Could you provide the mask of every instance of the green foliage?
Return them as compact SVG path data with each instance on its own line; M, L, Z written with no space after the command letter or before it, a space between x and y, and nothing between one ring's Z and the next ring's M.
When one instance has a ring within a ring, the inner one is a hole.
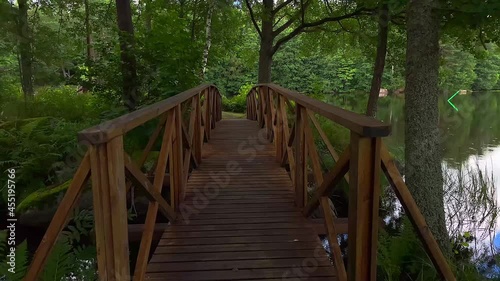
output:
M454 92L458 90L464 89L468 90L472 88L472 84L478 75L474 72L476 65L476 61L473 55L450 44L450 45L442 45L442 61L440 69L440 88Z
M87 210L77 211L74 217L70 223L67 230L62 232L47 259L43 270L38 280L42 281L65 280L71 280L92 281L97 280L95 264L96 251L95 247L81 243L82 237L90 236L93 225L93 216L91 212ZM9 280L22 280L27 271L29 262L28 261L29 253L27 247L27 240L16 246L16 265L15 274L7 272L8 266L6 262L6 257L10 248L6 242L7 231L4 230L0 232L0 273L0 280L3 274Z
M241 87L238 94L234 96L229 98L223 95L222 98L222 105L223 111L227 111L231 112L242 113L246 111L247 95L253 86L252 84L246 84L242 86Z
M16 168L16 182L19 211L25 211L28 207L32 208L52 204L57 196L67 188L67 182L72 176L84 153L84 148L77 144L76 133L99 122L103 119L115 115L114 111L107 111L110 105L102 102L100 98L90 94L77 95L72 87L59 87L61 88L43 89L27 104L18 96L4 97L6 102L0 105L0 109L4 114L0 121L0 169L3 171L9 168ZM6 186L4 182L0 188L3 195L6 191Z
M368 91L370 86L372 68L371 63L361 53L349 51L343 49L339 49L327 54L320 52L319 48L301 51L301 40L295 40L280 50L274 57L273 72L273 81L287 88L310 94L316 93L321 94L330 94L334 92L351 92L358 90Z
M378 260L379 274L378 278L389 281L401 279L402 275L416 277L423 271L424 267L426 271L433 270L432 266L427 258L425 258L425 253L418 240L408 219L404 218L399 230L397 229L392 233L381 230L379 241L379 254L380 258ZM428 274L424 280L437 280L436 276ZM412 280L422 280L420 279L409 279Z
M500 54L496 54L491 51L490 52L486 52L485 56L478 61L475 71L477 75L477 79L474 81L473 88L475 90L485 90L494 89L500 81ZM498 53L500 50L497 49Z
M2 278L2 275L9 278L6 280L20 280L24 277L29 264L28 259L29 256L27 246L27 241L24 241L15 248L15 269L13 274L8 268L11 268L7 262L9 262L11 258L6 256L11 253L11 245L8 245L7 240L8 231L3 229L0 233L0 278Z
M58 195L62 192L65 192L70 185L72 180L69 180L55 187L47 188L48 187L43 187L33 192L29 193L23 200L19 202L17 206L16 211L22 213L35 206L40 206L44 204L49 204L47 203L52 202L57 198L53 198Z

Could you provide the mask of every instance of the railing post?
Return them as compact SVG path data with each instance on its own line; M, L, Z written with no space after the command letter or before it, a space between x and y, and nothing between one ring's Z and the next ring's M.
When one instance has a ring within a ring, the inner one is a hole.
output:
M174 133L172 141L171 157L169 163L170 185L170 194L171 200L170 204L173 209L177 212L180 203L181 197L180 195L183 189L183 172L182 170L184 166L182 162L183 154L182 131L182 125L181 106L179 103L174 109L175 120L174 124Z
M380 153L381 141L379 137L363 137L351 131L350 149L351 147L351 156L349 173L350 183L349 191L348 230L349 243L348 248L349 255L348 262L348 281L376 281L377 251L379 212L380 184L380 174L381 166Z
M283 145L283 125L282 114L281 105L282 107L281 98L279 94L280 93L276 93L277 104L276 115L276 125L275 138L276 158L278 162L282 162L281 161L283 157L284 150Z
M214 86L212 89L211 87L211 93L210 97L211 103L210 117L211 123L211 129L214 129L215 127L216 112L217 108L216 99L216 90Z
M128 237L126 198L126 191L124 165L123 137L119 136L114 138L106 143L90 146L91 175L94 206L94 213L99 280L130 280Z
M304 120L307 116L305 108L297 104L296 108L295 131L295 182L295 202L297 207L302 208L305 206L306 202L305 203L306 181L306 148L304 134L304 127L305 123Z
M203 140L203 136L201 133L202 128L201 113L201 104L200 102L201 94L198 94L193 97L195 100L195 119L193 143L194 154L198 163L201 163L202 157L201 151L202 149Z
M258 102L259 104L259 110L258 114L259 118L259 124L260 128L264 128L265 125L264 114L265 99L264 94L264 88L265 87L261 86L259 88L258 86L259 98Z
M211 112L210 114L211 108L210 101L211 93L210 88L209 88L205 90L205 98L204 102L205 110L205 119L204 128L206 133L207 139L207 140L210 139L211 125L211 119L210 121Z
M266 87L265 99L266 107L265 105L266 113L266 126L267 138L271 141L273 127L272 120L272 101L271 92L269 87Z

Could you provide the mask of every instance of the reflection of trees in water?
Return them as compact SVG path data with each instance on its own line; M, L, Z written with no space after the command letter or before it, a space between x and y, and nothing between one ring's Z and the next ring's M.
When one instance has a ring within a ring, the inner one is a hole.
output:
M456 168L465 161L472 155L482 156L492 147L500 146L500 93L491 92L468 96L460 96L457 100L458 113L449 108L442 112L443 119L448 120L452 114L459 115L458 122L450 122L443 124L449 137L447 142L443 142L444 155L445 159L448 163Z
M448 167L444 167L444 189L445 193L444 198L446 214L447 228L452 239L459 239L464 236L472 236L473 243L469 249L471 254L473 254L477 257L483 254L489 254L494 253L493 244L498 214L495 186L493 176L490 171L483 171L476 162L476 166L468 165L462 165L457 169L451 169ZM464 248L469 248L466 244Z
M451 108L444 97L440 105L440 126L442 130L442 141L445 188L445 203L448 230L453 240L457 242L454 249L459 251L461 257L474 255L477 257L481 254L492 253L493 240L495 232L497 216L497 205L494 181L492 171L480 170L476 163L467 161L474 155L481 156L487 155L490 149L500 146L500 92L490 92L456 97L453 103L459 108L458 112ZM398 160L404 163L404 98L389 98L381 100L377 117L385 122L390 122L392 126L392 135L384 141ZM396 230L401 223L400 211L393 197L389 195L384 198L382 206L387 216L386 219ZM465 241L469 233L473 239L469 246ZM500 167L500 163L494 163L493 167Z
M457 168L472 155L483 156L490 148L500 146L500 92L483 92L474 95L458 96L453 100L454 104L460 109L457 113L447 102L445 97L441 100L440 109L440 126L443 132L443 138L442 142L443 156L448 165ZM397 152L399 148L404 146L404 99L396 97L392 98L381 99L377 118L392 124L392 135L384 140L391 150L391 152L396 153L397 158L402 162L404 155Z

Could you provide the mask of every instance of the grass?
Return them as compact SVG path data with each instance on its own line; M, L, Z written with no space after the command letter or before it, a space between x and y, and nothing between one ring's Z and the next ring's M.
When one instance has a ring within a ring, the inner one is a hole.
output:
M245 113L241 113L229 112L223 111L222 114L222 118L225 119L241 119L246 118L246 114Z

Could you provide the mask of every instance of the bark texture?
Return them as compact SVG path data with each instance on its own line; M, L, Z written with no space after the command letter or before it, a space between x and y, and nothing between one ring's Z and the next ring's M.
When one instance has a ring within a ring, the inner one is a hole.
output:
M132 20L131 9L129 0L116 0L119 34L122 76L123 80L122 95L124 103L131 111L135 109L138 101L138 85L136 69L136 60L134 52L134 47L135 43L134 36L134 32Z
M273 16L273 0L263 0L262 23L261 41L260 43L259 60L258 83L271 83L271 71L273 52L273 41L274 43L273 24L274 21Z
M209 5L207 13L206 23L205 27L206 35L206 40L204 49L203 53L202 66L202 77L204 81L205 79L206 69L208 61L209 52L211 47L211 35L212 17L215 5L214 4L213 0L208 2Z
M425 218L431 230L446 255L450 252L450 245L446 228L443 197L443 181L441 165L440 135L438 125L439 120L438 101L439 39L439 18L434 9L436 1L430 0L411 0L407 12L407 57L406 61L405 118L406 123L405 134L405 155L406 159L405 172L406 182L414 198Z
M84 0L85 18L86 41L87 53L87 63L89 64L93 62L95 57L94 53L92 35L92 30L90 20L90 13L89 4L88 0Z
M387 4L384 4L380 10L378 29L378 42L376 56L369 97L367 108L366 115L370 116L375 117L377 110L377 103L379 96L385 65L386 56L387 48L388 30L389 18L389 13Z
M22 88L24 94L25 100L31 99L34 95L33 78L33 57L31 45L31 32L29 27L28 18L28 13L29 5L27 0L19 0L18 3L19 7L17 23L18 29L19 51L20 72Z

